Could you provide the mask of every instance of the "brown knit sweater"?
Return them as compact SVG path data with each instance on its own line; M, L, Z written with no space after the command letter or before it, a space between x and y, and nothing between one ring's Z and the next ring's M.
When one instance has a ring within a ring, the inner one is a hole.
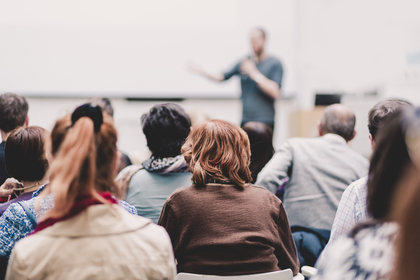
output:
M178 272L218 275L236 275L261 273L275 271L281 269L291 268L294 275L298 273L299 265L296 249L282 202L274 195L264 188L253 185L247 185L244 189L231 185L209 184L204 187L192 186L176 190L167 200L163 208L158 224L165 227L170 236L178 264Z

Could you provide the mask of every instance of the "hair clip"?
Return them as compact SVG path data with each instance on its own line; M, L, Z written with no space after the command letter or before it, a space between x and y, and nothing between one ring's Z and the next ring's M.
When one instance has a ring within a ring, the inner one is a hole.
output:
M93 121L94 125L94 130L96 133L99 132L101 126L103 122L103 116L101 108L98 106L93 105L90 103L86 103L76 108L72 114L71 119L72 123L72 127L81 117L88 117Z

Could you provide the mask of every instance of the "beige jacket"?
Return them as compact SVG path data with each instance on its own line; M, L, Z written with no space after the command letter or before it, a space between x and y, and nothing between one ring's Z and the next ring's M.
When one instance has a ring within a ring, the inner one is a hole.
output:
M75 217L58 223L18 242L12 251L6 277L7 280L18 279L118 279L174 279L176 272L171 242L165 230L161 227L154 224L148 219L130 214L117 205L94 205Z

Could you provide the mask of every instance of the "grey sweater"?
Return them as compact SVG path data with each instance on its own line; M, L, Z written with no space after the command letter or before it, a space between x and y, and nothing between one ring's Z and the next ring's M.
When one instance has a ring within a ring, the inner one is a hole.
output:
M366 175L368 171L369 164L368 160L350 148L342 137L334 134L328 134L322 137L314 138L291 138L284 144L263 169L258 176L256 184L262 186L275 193L282 179L289 176L289 181L286 186L283 202L291 225L296 225L331 230L332 225L340 198L346 187L351 183Z

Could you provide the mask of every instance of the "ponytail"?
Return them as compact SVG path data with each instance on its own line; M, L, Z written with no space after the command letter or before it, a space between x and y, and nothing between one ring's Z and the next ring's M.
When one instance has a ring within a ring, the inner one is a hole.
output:
M108 203L103 197L99 195L98 191L110 191L113 187L113 163L116 153L116 132L112 124L105 123L101 126L99 131L95 133L94 123L90 117L82 117L75 122L73 126L69 125L65 126L66 129L58 129L63 127L58 121L52 133L53 150L58 151L51 166L50 183L45 191L40 194L39 199L37 199L36 208L38 210L43 200L48 194L52 193L54 197L54 208L43 217L43 220L49 218L58 218L64 216L70 211L78 196L91 196L103 203ZM60 148L54 147L54 142L63 142L58 144ZM53 141L60 138L61 141ZM68 118L66 118L68 124Z

